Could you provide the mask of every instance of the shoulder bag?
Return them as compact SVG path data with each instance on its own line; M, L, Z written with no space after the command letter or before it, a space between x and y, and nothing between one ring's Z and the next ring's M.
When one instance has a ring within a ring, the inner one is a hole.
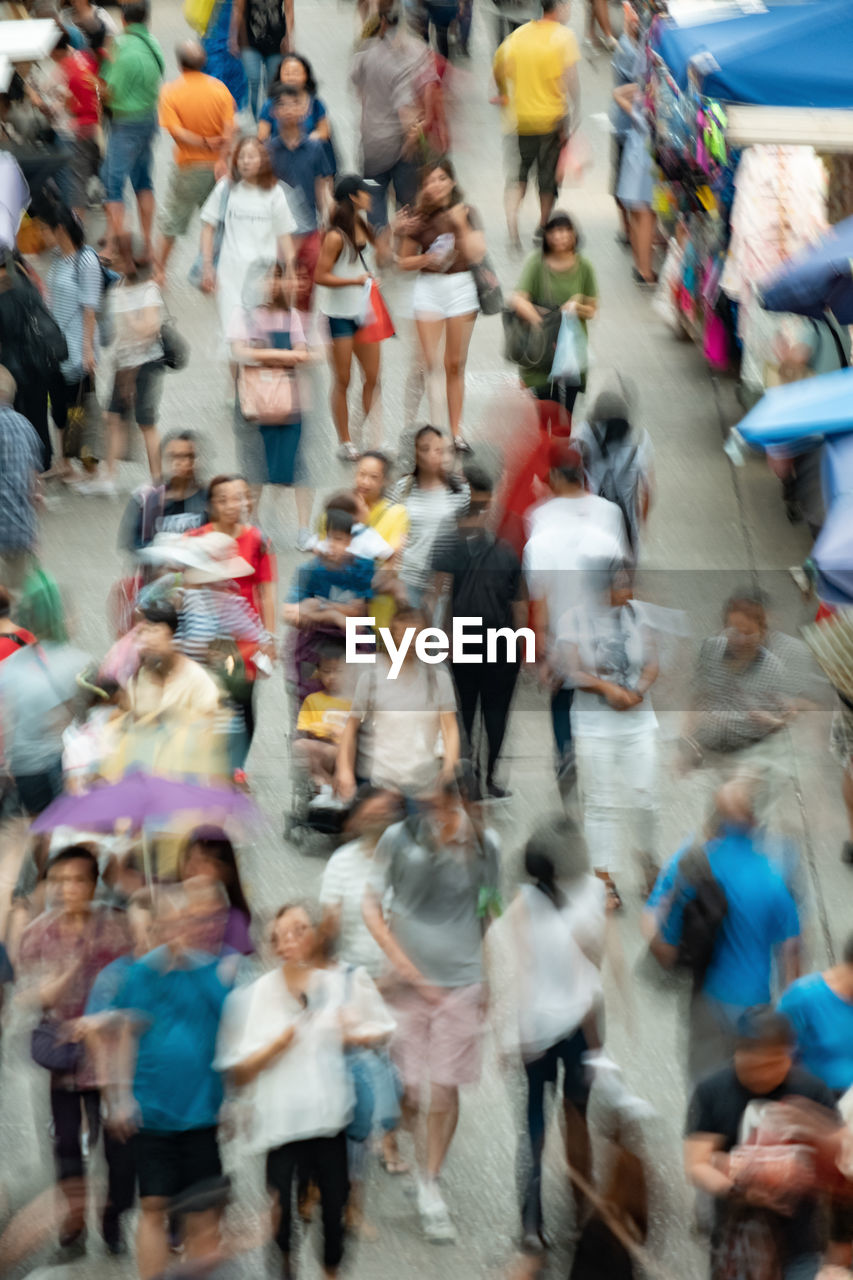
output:
M554 302L546 272L543 254L540 265L541 292L545 299L544 305L534 304L541 317L540 326L532 325L511 308L504 308L502 314L504 333L504 355L507 360L526 370L542 369L549 372L553 361L562 318L562 311Z
M212 258L212 264L214 272L217 270L224 238L228 205L233 187L230 181L226 183L225 191L220 210L220 215L214 231L214 238ZM188 271L188 281L193 287L201 289L204 275L204 260L200 250Z
M299 412L298 389L293 369L258 365L240 365L237 377L237 390L240 412L247 421L256 422L260 425L283 425L297 417ZM281 349L290 349L289 336Z

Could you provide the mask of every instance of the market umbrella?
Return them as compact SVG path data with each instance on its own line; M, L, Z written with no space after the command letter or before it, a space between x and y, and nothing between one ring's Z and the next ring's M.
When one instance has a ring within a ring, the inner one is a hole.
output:
M129 774L114 784L103 784L82 795L62 795L38 816L31 827L34 832L46 832L62 825L92 831L112 831L116 822L130 821L134 828L142 831L147 879L151 880L147 846L145 839L147 828L178 812L201 810L208 821L223 821L229 817L253 818L259 813L253 801L242 792L224 788L216 788L155 776L140 771Z
M762 301L766 311L789 312L817 319L823 318L825 311L830 311L839 323L845 325L853 324L853 216L836 225L815 244L792 257L769 281L762 289Z
M835 605L853 605L853 494L848 494L834 502L830 509L820 534L812 550L812 559L818 571L817 589L820 598Z
M7 151L0 151L0 247L11 250L15 245L23 213L30 201L30 191L21 169L15 158Z
M759 448L795 442L817 436L835 436L853 432L853 369L847 368L770 389L738 425L736 430L748 444Z

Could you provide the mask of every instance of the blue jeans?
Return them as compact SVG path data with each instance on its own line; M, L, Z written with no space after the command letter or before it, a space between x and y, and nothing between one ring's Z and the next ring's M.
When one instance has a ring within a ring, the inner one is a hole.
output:
M129 178L134 193L153 191L153 143L159 128L156 115L140 119L126 120L116 119L111 122L101 178L106 191L105 199L107 203L123 203L125 184Z
M282 58L280 53L265 55L252 48L243 48L241 52L241 58L248 86L248 104L254 118L257 122L260 109L259 99L263 80L266 94L278 74Z
M567 755L572 743L571 710L574 693L574 688L562 688L552 695L551 706L552 723L555 742L559 759L564 760Z
M543 1225L542 1208L542 1162L546 1132L545 1109L545 1086L557 1083L559 1062L563 1064L562 1096L565 1103L572 1105L581 1116L585 1118L590 1089L587 1082L583 1057L589 1047L583 1030L579 1028L572 1034L551 1047L539 1057L524 1064L527 1081L527 1113L528 1149L520 1148L517 1172L522 1190L522 1229L526 1232L537 1233Z

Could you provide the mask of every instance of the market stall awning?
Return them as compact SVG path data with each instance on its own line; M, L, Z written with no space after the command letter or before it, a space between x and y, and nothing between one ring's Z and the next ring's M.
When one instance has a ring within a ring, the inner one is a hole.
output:
M853 51L853 0L815 0L808 4L773 5L764 12L682 28L667 22L662 23L656 41L657 49L679 86L686 88L690 69L696 75L703 93L724 102L772 107L839 109L853 108L853 76L849 73Z
M853 218L848 218L832 228L816 243L790 259L762 288L762 304L768 311L789 312L818 319L829 309L841 325L853 324Z
M827 509L839 499L853 503L853 433L830 438L826 441L823 452L823 488Z
M37 61L47 56L53 49L62 34L61 29L52 18L0 21L0 55L13 63Z
M748 444L761 448L803 440L816 435L830 436L853 432L853 367L767 390L762 398L738 425L737 430Z
M812 558L818 570L818 592L821 598L829 603L848 605L853 601L853 494L833 504L827 516L820 534L812 550Z

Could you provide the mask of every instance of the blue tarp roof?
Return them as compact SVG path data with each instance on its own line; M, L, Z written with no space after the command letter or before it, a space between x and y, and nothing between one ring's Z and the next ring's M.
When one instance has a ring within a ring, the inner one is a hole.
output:
M680 28L669 22L663 22L655 45L678 84L686 88L688 64L697 59L702 90L706 95L726 102L779 107L853 108L853 76L850 71L853 56L853 0L817 0L804 4L778 4L763 12Z

